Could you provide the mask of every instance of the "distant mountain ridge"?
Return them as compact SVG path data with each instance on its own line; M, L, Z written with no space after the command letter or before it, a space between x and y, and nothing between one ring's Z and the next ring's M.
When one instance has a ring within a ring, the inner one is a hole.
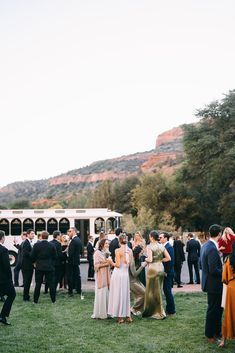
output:
M101 182L105 180L112 180L123 179L129 176L136 175L140 175L144 173L161 171L166 174L171 174L180 166L183 159L183 148L182 144L183 130L181 126L165 132L159 135L156 140L154 149L149 151L137 153L116 158L98 161L92 163L85 167L69 171L66 173L47 179L33 181L15 182L4 187L0 188L0 205L5 205L20 200L27 200L31 201L49 199L53 198L66 197L70 194L82 189L89 188L93 188Z

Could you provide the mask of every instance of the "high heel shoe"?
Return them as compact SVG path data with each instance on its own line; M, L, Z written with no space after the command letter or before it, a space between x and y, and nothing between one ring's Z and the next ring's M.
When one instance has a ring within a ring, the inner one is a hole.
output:
M122 318L118 318L117 323L120 324L124 323L124 319Z
M133 321L131 317L127 317L126 322L128 323L132 323Z

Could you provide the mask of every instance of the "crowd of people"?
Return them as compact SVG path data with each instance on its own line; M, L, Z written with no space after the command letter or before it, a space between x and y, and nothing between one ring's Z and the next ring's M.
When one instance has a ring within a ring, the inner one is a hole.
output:
M133 238L127 234L123 233L121 228L116 228L114 239L110 242L102 235L96 243L94 253L94 268L96 281L95 286L95 295L94 308L92 318L97 319L105 319L109 317L117 317L117 323L132 322L131 314L136 315L142 315L142 317L149 317L160 320L164 319L168 315L176 315L175 303L172 291L174 280L174 247L169 243L170 235L166 232L151 231L149 235L148 246L140 232L136 232ZM162 290L165 296L166 307L163 309ZM134 299L131 307L130 293ZM180 275L177 275L179 285L180 287Z
M162 320L177 313L172 289L174 284L179 288L183 286L181 279L181 273L182 265L185 260L184 243L180 236L176 236L173 241L169 233L163 231L158 232L154 230L150 232L148 239L144 239L141 232L136 232L133 237L117 227L112 241L109 241L103 230L94 242L93 237L89 236L87 245L88 273L88 281L95 281L95 297L92 318L99 319L116 318L119 324L132 322L132 315ZM18 250L18 259L14 271L14 284L13 284L11 271L7 249L3 246L5 237L4 231L0 231L0 297L4 301L0 316L0 323L9 325L8 319L16 293L14 287L19 286L19 271L22 270L23 280L23 301L30 301L30 286L35 272L35 286L33 296L33 303L38 304L42 284L45 285L45 293L49 292L52 303L56 302L57 287L67 288L69 296L73 296L74 290L83 299L80 270L80 257L82 253L82 244L75 228L71 227L68 231L67 235L69 239L58 231L53 232L53 241L48 241L48 232L42 230L37 242L33 245L34 232L31 228L22 234L22 244L14 243ZM224 347L227 339L235 338L235 305L233 299L235 295L235 235L232 229L227 227L223 231L221 226L214 224L209 229L210 239L202 245L193 233L189 233L186 248L189 277L189 284L201 284L203 292L207 292L208 302L205 324L205 336L209 342L219 342L219 347ZM223 309L224 316L222 321Z
M30 289L33 277L35 274L35 284L33 296L33 303L37 304L39 300L42 283L45 287L44 292L49 292L52 303L55 303L57 291L58 287L63 288L67 288L69 296L73 296L74 292L78 294L83 298L81 287L80 264L80 257L82 253L82 244L77 234L77 228L71 227L68 231L69 242L66 236L59 231L54 231L53 236L53 240L48 241L49 234L46 230L39 233L37 243L33 243L35 233L33 229L29 229L21 235L22 240L21 244L14 243L18 250L18 254L17 263L14 269L14 284L13 284L8 252L4 245L5 235L4 231L0 231L0 298L4 303L0 315L0 323L9 325L7 318L10 313L12 304L16 296L15 287L19 287L19 272L22 271L23 285L23 301L27 302L31 300L30 295Z

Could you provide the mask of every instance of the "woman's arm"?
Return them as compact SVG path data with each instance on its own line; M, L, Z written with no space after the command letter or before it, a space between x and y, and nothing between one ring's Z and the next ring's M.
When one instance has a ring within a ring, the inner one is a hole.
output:
M109 266L109 262L107 260L103 259L102 258L99 253L97 249L94 254L94 268L96 272L101 268Z
M110 265L108 261L106 259L105 261L100 263L98 266L99 269L105 267L109 266Z

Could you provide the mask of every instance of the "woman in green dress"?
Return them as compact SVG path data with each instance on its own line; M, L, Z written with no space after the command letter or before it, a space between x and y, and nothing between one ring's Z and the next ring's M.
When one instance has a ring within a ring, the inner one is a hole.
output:
M146 281L146 287L144 308L143 317L150 317L156 319L164 319L166 316L165 312L163 308L162 297L162 292L163 282L165 274L163 264L163 262L167 262L171 260L169 253L167 251L163 245L158 243L159 236L157 231L151 231L149 237L150 243L147 247L147 257L145 260L148 264L147 276Z

